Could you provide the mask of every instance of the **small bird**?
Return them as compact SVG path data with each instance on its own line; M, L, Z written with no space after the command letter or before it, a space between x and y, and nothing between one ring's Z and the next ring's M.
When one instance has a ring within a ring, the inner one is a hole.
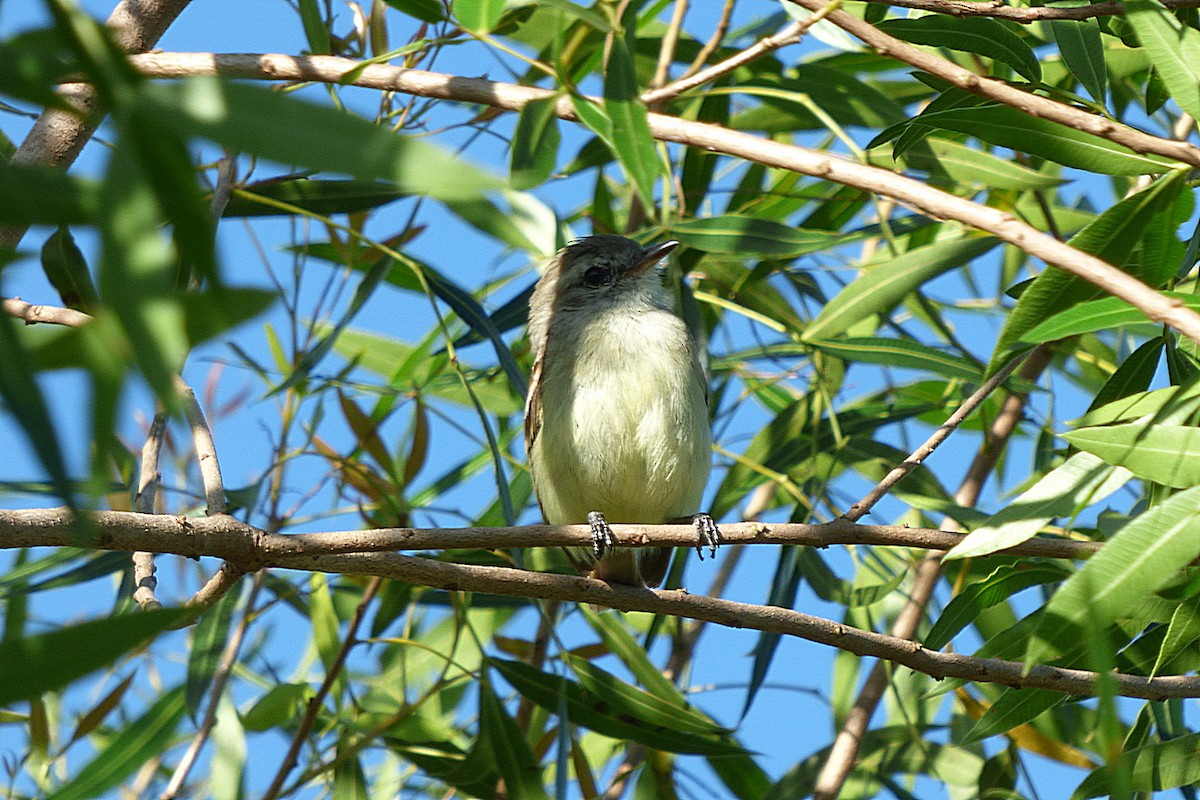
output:
M690 516L697 531L697 552L705 545L714 553L720 536L710 516L697 513L711 466L711 436L707 407L707 387L697 348L683 320L674 313L655 266L679 244L675 240L648 247L621 236L599 235L578 239L559 251L538 283L530 300L529 333L535 360L525 410L526 447L534 486L545 521L550 524L591 524L593 548L566 548L571 561L580 572L613 583L654 587L663 580L673 548L618 548L608 522L659 524Z

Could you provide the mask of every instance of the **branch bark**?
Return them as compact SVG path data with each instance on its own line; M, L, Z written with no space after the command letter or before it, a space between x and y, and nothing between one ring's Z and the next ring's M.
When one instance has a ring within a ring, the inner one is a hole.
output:
M1126 14L1126 5L1121 2L1103 2L1073 7L1057 7L1043 6L1017 7L1004 5L1002 0L866 0L869 2L898 7L922 10L958 17L993 17L1028 24L1043 20L1081 20L1104 16L1117 16ZM1200 0L1159 0L1168 9L1200 8Z

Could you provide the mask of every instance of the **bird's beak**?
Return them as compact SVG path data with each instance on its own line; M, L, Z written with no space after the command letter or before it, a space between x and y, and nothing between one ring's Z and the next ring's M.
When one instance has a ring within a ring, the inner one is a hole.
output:
M670 240L645 249L640 260L621 275L622 279L638 276L656 265L680 244L676 241Z

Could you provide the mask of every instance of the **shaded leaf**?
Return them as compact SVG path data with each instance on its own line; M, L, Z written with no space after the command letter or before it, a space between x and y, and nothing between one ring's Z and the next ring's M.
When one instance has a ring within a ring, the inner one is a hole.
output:
M882 30L907 42L976 54L1007 64L1033 84L1041 81L1041 65L1037 57L1026 43L999 20L983 17L953 17L948 15L933 14L923 17L885 20L876 26Z

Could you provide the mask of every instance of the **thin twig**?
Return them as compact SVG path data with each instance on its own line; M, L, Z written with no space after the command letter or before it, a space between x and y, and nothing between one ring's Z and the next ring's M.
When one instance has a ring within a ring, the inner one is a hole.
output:
M799 22L791 22L777 33L765 38L734 56L713 66L685 77L659 88L655 87L641 95L641 100L650 107L658 107L665 101L718 78L766 54L800 41L808 27L817 21L814 15L811 21Z
M160 410L155 414L142 449L138 490L135 500L135 508L139 513L150 514L154 512L158 489L161 479L159 468L159 459L166 423L165 413ZM162 607L155 594L157 583L155 576L154 554L144 551L136 551L133 556L135 590L132 598L145 610Z
M889 665L881 660L874 665L835 739L817 778L813 794L814 800L833 800L837 798L856 760L859 747L880 701L889 685ZM985 481L1023 414L1026 395L1015 391L1008 394L996 419L985 434L985 439L955 496L955 502L962 507L972 507L976 504ZM940 576L941 553L927 553L914 570L914 579L907 601L893 624L891 635L903 639L913 639ZM1049 362L1051 350L1050 345L1039 345L1022 364L1019 376L1028 381L1035 381ZM943 524L959 527L952 519Z
M259 574L253 584L241 618L227 641L213 676L207 697L207 705L205 714L197 731L176 768L166 788L160 796L160 800L171 800L178 794L216 723L216 716L219 703L237 660L241 645L250 624L255 615L255 603L265 575Z
M855 523L864 516L902 480L925 461L975 409L995 391L1025 359L1014 359L985 382L919 447L904 461L892 470L861 500L853 505L844 516Z
M227 561L209 579L187 602L187 606L195 606L206 607L210 606L218 600L228 591L235 586L246 573L246 571L233 565Z
M735 0L725 0L720 16L712 34L698 53L693 61L681 76L681 79L688 78L700 71L707 62L709 58L720 46L730 26Z
M30 325L41 323L63 325L69 327L80 327L93 319L89 314L69 308L31 304L18 298L1 298L0 306L6 314L21 320Z
M274 800L279 794L288 775L294 767L300 751L314 725L321 708L335 681L340 674L351 649L359 643L358 632L371 601L382 583L382 578L376 576L366 587L347 630L345 638L328 670L320 688L308 702L305 713L296 730L289 748L270 786L262 796L261 800Z
M183 402L183 410L191 429L196 457L201 476L207 504L207 514L211 516L225 514L227 508L220 466L216 453L214 440L203 411L198 402L194 392L182 379L177 377L175 381L175 388Z
M673 62L676 49L683 23L689 4L689 0L675 0L671 21L661 40L660 50L655 72L649 85L653 89L660 88L666 84L670 76L670 67Z
M1028 24L1043 20L1082 20L1096 17L1124 15L1128 9L1123 2L1104 2L1072 7L1053 7L1047 6L1017 7L1005 5L999 0L986 0L975 2L968 0L866 0L870 2L891 6L929 11L957 17L993 17ZM1161 0L1162 5L1170 9L1195 8L1200 7L1200 0Z

